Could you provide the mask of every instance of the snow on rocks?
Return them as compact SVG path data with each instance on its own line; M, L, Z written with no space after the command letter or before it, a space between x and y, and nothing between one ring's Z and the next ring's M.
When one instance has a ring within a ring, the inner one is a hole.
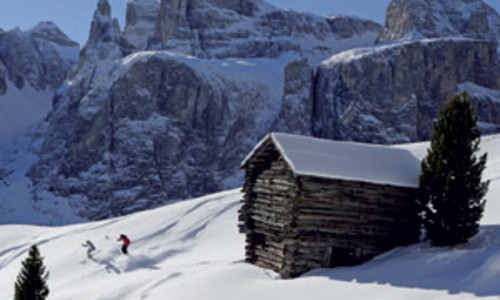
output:
M424 38L449 37L464 37L491 40L500 40L500 17L496 11L481 0L428 0L424 1L420 0L394 0L388 5L386 21L378 39L381 42L407 40L416 40Z

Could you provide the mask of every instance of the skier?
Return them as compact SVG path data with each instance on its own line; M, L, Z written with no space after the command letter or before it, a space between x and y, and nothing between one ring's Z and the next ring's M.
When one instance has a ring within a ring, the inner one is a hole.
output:
M88 248L87 250L87 254L88 258L92 258L92 254L96 249L96 248L93 243L89 240L87 240L85 244L82 244L83 247Z
M122 241L123 243L121 250L123 254L128 254L128 247L130 244L130 240L125 234L121 234L118 240L118 241Z

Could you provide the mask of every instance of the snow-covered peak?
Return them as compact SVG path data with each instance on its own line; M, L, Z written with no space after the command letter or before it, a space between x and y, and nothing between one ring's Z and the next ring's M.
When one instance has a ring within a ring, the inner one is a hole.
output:
M30 30L28 32L31 36L37 39L45 41L51 44L54 49L56 50L66 63L70 67L77 65L79 57L80 45L76 42L70 39L57 25L52 22L48 21L40 22L40 23Z
M431 38L457 36L461 36L480 39L496 40L500 40L500 17L496 11L481 0L393 0L388 6L385 25L379 37L379 41L410 40L414 40L424 38Z
M108 0L98 0L97 5L97 10L95 11L95 15L99 15L107 17L110 17L111 15L111 5L110 5Z
M121 58L122 56L122 47L119 45L121 37L121 32L119 23L116 18L112 18L111 11L111 7L108 0L99 0L92 20L88 40L86 44L83 48L80 54L80 60L78 70L82 69L86 65L95 63L101 60Z
M49 85L51 89L57 89L65 79L70 70L75 64L78 58L79 46L77 43L69 39L56 25L50 22L42 22L32 29L28 31L23 31L18 28L8 31L0 32L0 61L5 67L7 76L16 88L21 89L28 83L36 90L45 90ZM5 87L7 84L0 84Z
M330 66L341 63L342 64L349 63L353 61L362 59L363 57L368 56L374 57L386 55L385 51L391 51L403 47L407 45L417 44L424 45L436 44L444 42L460 42L465 43L469 42L472 43L476 40L463 37L449 37L447 38L438 38L422 39L415 41L403 41L399 43L393 43L381 44L370 47L364 47L356 48L344 51L334 55L327 59L323 61L320 65L325 66Z
M57 25L52 22L48 21L43 21L45 22L41 22L29 31L32 36L56 43L62 46L66 46L75 47L79 46L78 43L70 39Z
M91 25L89 36L89 42L100 42L115 41L119 39L120 33L120 28L117 19L113 19L111 15L111 7L108 0L99 0L97 5Z

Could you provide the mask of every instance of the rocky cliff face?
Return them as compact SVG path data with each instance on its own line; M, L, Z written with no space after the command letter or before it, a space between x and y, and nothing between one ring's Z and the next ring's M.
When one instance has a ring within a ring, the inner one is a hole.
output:
M242 1L236 0L217 1L213 0L188 0L182 1L162 0L158 20L159 42L154 47L177 50L201 57L212 58L243 57L277 57L285 52L295 52L312 58L341 50L346 48L342 41L351 38L358 38L358 44L351 44L347 48L364 44L373 38L372 34L378 34L379 25L370 21L341 16L329 18L321 18L310 14L306 14L289 11L279 10L261 1L253 0Z
M313 114L314 102L314 68L311 67L306 59L302 59L290 63L285 69L285 79L284 94L279 115L275 125L273 126L275 131L304 135L312 135Z
M305 70L309 73L300 82L287 84L286 90L299 91L303 82L311 87L312 63L355 45L373 45L380 26L373 22L347 17L320 18L312 15L281 11L258 0L239 1L231 0L196 0L171 1L135 0L128 4L126 27L122 33L112 18L108 0L100 0L94 15L88 42L82 52L80 67L72 79L54 98L54 107L44 127L44 140L39 152L39 159L29 172L37 199L42 201L48 191L54 196L64 197L81 216L93 219L105 218L156 206L172 199L182 199L236 186L241 182L240 162L257 141L270 130L280 112L283 92L284 70L289 61L300 60L286 69L287 77L293 77ZM294 109L312 109L305 101Z
M55 92L63 83L74 68L78 58L79 45L70 39L54 24L50 22L42 22L30 30L24 31L17 29L6 31L0 30L0 183L0 223L7 222L19 216L33 217L29 208L32 203L29 194L29 186L24 186L18 182L28 182L24 177L27 168L19 170L31 160L24 149L20 149L27 145L32 137L26 134L45 117L50 109L53 96Z
M500 29L498 14L480 0L395 0L389 5L386 22L378 41L403 40L367 48L346 51L334 56L320 64L310 85L301 83L302 89L285 89L283 106L275 129L308 134L327 138L382 143L396 143L426 140L431 137L431 123L446 100L456 93L466 91L469 87L472 100L476 107L484 132L498 132L500 128L500 119L496 113L499 108L500 71L496 40ZM295 82L301 82L303 73L288 77L289 79L284 85L293 87ZM291 117L298 110L304 110L306 117ZM436 37L433 39L422 39L426 37ZM307 106L303 103L312 103Z
M339 16L324 18L308 14L280 10L259 0L162 0L160 4L155 0L135 0L128 3L125 30L120 34L119 26L110 14L110 8L107 0L103 0L98 3L88 43L83 52L82 61L117 57L144 50L168 50L203 58L227 58L234 57L243 58L276 57L288 52L293 52L303 56L307 56L314 61L319 61L334 53L357 46L370 45L378 35L380 25L374 22L351 17ZM87 56L87 52L105 52ZM118 44L121 52L116 48ZM100 40L100 45L95 41ZM102 45L103 40L106 46Z
M281 84L282 76L273 74L263 74L274 61L253 61L246 65L228 61L225 66L213 62L161 53L148 52L130 56L113 70L112 79L107 86L94 85L82 76L57 96L45 139L40 152L40 159L32 168L29 175L34 181L38 192L51 191L71 201L81 216L94 219L120 215L133 211L157 206L169 199L181 199L233 186L239 177L239 163L245 154L270 126L279 110L279 94L272 90Z
M42 201L49 190L49 197L62 196L82 216L92 219L105 218L159 205L171 199L181 199L235 186L241 183L240 162L262 136L271 130L276 130L331 138L386 143L415 141L430 138L430 124L443 102L455 92L470 88L483 125L493 131L500 129L498 89L500 85L496 42L492 39L441 38L453 34L443 31L435 32L439 37L431 40L409 41L373 46L380 27L375 23L349 17L333 16L326 18L277 9L258 0L164 0L159 3L152 0L135 0L129 3L125 28L122 33L112 18L108 0L99 0L88 43L83 51L79 70L54 99L54 107L46 123L38 161L29 172L37 199ZM380 40L398 39L394 33L395 14L391 12ZM478 33L472 37L486 36L480 25L470 25L468 31ZM402 12L409 2L394 0L390 11L399 3ZM495 23L492 13L488 18L488 27ZM489 27L488 36L494 36L497 29ZM357 46L366 46L362 49L343 51ZM443 8L443 16L453 13ZM419 13L411 6L410 15ZM424 4L438 1L415 1ZM317 62L330 58L316 67Z
M148 48L149 40L153 38L156 34L156 28L159 16L160 6L156 0L135 0L127 3L126 22L123 34L126 49L144 50Z
M105 60L109 60L121 58L125 53L120 41L121 37L121 31L117 18L112 18L111 7L108 0L99 0L95 11L93 17L91 24L88 41L80 53L79 70L85 67L99 62Z
M498 80L500 76L498 67L497 44L493 42L470 40L437 39L382 46L371 49L354 50L339 54L322 63L318 69L315 88L314 135L336 139L364 141L383 143L395 143L428 140L432 135L431 125L445 101L459 91L459 84L467 82L488 89L499 89ZM497 115L481 114L480 121L500 130L500 119ZM491 104L498 110L498 102L492 99Z
M36 90L55 89L59 87L67 77L74 65L77 59L79 49L79 45L67 37L55 24L48 22L43 22L27 32L16 29L9 31L0 31L0 95L6 94L7 88L7 84L10 80L17 89L21 89L28 84Z
M415 39L460 36L470 38L494 40L500 40L500 17L497 12L481 0L394 0L390 4L387 10L385 25L382 30L379 38L379 42Z

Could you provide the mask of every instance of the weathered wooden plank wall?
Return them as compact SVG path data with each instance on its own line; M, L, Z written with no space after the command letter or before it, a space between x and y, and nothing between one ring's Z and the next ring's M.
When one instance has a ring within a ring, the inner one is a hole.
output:
M291 227L292 215L291 199L296 199L297 186L295 182L296 178L272 143L265 143L258 151L257 159L252 159L246 167L246 180L243 189L244 195L239 217L240 223L240 231L246 233L246 261L281 273L287 253L286 246L286 239Z
M344 257L346 265L362 262L397 246L406 245L418 241L419 233L419 225L417 216L416 195L417 189L343 180L336 180L299 176L300 192L297 196L297 208L295 225L293 229L293 239L298 240L296 255L292 258L298 265L291 273L300 274L314 268L329 267L336 265L342 265L342 261L325 261L325 257L351 253L351 257Z

